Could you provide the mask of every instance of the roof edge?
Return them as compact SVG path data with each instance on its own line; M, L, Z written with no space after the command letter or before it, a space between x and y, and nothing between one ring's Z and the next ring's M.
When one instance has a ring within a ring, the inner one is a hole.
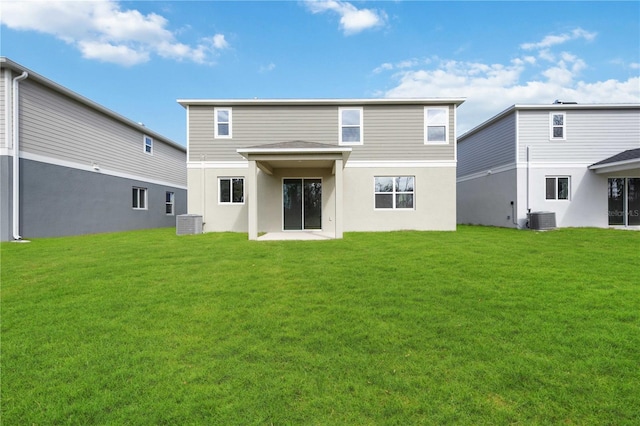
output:
M604 103L576 104L560 103L558 104L514 104L464 133L457 138L459 142L469 137L475 133L503 118L513 112L523 110L561 110L609 110L632 109L640 109L640 103Z
M316 106L325 105L338 106L347 105L351 106L372 105L425 105L448 104L454 104L458 106L465 102L466 98L266 98L242 99L239 98L235 99L178 99L177 102L184 107L191 105L216 106L216 105L225 106L269 105L267 106L288 105L295 105L299 106L306 105Z
M4 56L0 56L0 69L5 68L9 69L13 71L22 72L26 71L29 75L28 78L37 82L61 94L79 102L127 125L145 134L163 142L186 153L186 147L151 129L134 121L87 98L23 66Z

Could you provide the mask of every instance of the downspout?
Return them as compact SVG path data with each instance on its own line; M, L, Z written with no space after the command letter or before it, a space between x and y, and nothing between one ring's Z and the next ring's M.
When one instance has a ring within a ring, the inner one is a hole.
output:
M527 221L527 227L529 227L529 220L528 222L529 215L531 211L530 204L530 148L527 144L526 149L526 159L527 163L526 176L526 199Z
M528 145L527 146L527 213L531 213L531 207L529 204L529 175L531 166L531 162L530 149Z
M14 78L12 84L13 97L12 101L13 119L13 186L12 190L13 194L13 216L12 220L13 230L13 236L14 240L21 240L22 238L19 234L20 227L19 218L20 209L19 184L19 123L19 82L27 78L29 74L25 71L19 76Z

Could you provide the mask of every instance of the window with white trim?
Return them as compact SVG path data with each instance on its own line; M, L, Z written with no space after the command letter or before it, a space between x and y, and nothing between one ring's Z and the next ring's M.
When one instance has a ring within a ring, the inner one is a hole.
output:
M414 176L376 176L374 179L374 205L375 209L393 209L414 210Z
M224 177L219 179L219 204L244 204L244 178L240 177Z
M550 140L566 140L566 114L563 112L550 112Z
M550 176L545 178L545 196L546 200L570 200L570 177L566 176Z
M232 108L214 108L214 126L215 138L232 138Z
M166 191L165 202L165 211L166 215L171 215L171 216L175 214L174 210L175 202L175 196L174 192Z
M339 108L339 143L346 145L359 145L363 144L363 108Z
M147 210L147 188L133 187L132 190L132 208L139 210Z
M425 136L425 144L448 144L449 136L449 107L425 107L424 114Z
M150 137L144 134L143 139L143 151L148 154L152 154L153 152L153 139Z

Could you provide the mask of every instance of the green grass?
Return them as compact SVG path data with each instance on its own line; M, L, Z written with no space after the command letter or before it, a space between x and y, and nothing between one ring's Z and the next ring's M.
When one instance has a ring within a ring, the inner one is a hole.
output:
M469 424L640 424L640 233L597 229L568 229L540 232L461 226L457 232L348 233L343 240L316 241L251 242L242 234L211 234L177 237L172 229L35 240L29 244L2 244L1 396L3 425L93 424L350 425Z

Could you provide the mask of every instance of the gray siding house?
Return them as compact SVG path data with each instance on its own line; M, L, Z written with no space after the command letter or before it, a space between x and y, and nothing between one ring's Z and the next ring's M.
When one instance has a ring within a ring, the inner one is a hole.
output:
M158 227L175 227L175 215L186 213L186 148L87 99L4 57L0 57L0 240L5 241L25 238L61 236Z
M188 213L202 215L204 232L247 232L250 239L258 239L259 234L312 233L329 238L341 238L344 231L455 230L456 110L463 99L262 99L244 100L189 99L177 101L186 108L188 141L187 145Z
M514 105L458 138L457 201L458 223L524 228L528 226L529 213L541 212L554 213L557 227L640 227L640 104L581 104L557 102L549 105Z

